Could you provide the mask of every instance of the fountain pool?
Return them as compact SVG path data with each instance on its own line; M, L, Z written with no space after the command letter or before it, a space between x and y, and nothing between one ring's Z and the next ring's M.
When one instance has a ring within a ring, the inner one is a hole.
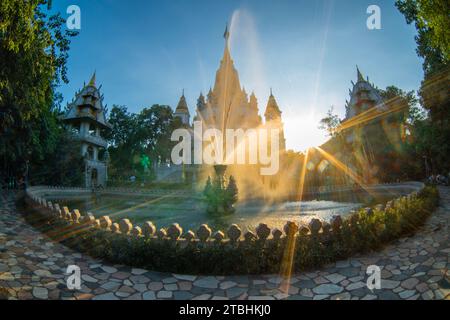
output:
M82 212L91 212L97 217L107 215L114 220L119 220L123 218L128 218L134 223L140 224L146 221L151 221L159 228L168 226L177 221L185 230L189 229L196 230L203 222L216 229L224 229L234 223L243 228L253 229L260 223L265 223L272 228L282 228L287 221L306 222L313 218L329 221L335 215L344 216L354 209L361 207L361 203L327 201L328 200L297 202L290 202L266 204L261 201L252 201L239 203L236 207L236 213L232 215L217 216L206 214L206 207L202 201L193 198L161 197L125 196L109 195L95 196L88 195L79 197L61 197L57 196L47 197L48 200L73 209L78 209Z

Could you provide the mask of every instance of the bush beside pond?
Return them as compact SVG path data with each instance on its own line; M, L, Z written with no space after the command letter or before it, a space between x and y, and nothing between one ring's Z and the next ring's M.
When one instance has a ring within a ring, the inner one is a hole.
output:
M344 220L338 215L329 224L315 219L307 226L288 223L283 231L269 228L262 224L253 232L244 233L235 225L225 232L219 231L214 233L205 225L201 226L197 232L188 231L184 233L180 226L176 225L157 231L153 225L147 224L140 227L134 227L125 219L116 224L106 217L96 219L92 216L81 216L77 209L72 211L40 200L43 204L37 205L36 198L28 198L27 220L54 239L74 249L116 264L123 264L158 271L189 274L248 274L277 273L283 269L282 261L286 261L286 252L295 243L292 260L294 272L318 267L355 254L380 249L386 244L400 237L414 233L437 207L439 196L436 188L426 187L418 193L390 201L386 204L359 210Z

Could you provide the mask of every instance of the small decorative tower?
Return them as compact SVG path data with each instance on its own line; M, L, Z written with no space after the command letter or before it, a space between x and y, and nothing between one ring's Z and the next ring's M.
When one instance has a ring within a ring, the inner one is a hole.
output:
M264 116L265 116L265 127L268 129L278 129L280 133L279 140L280 138L279 144L280 152L285 151L286 149L285 139L284 132L284 125L282 121L282 114L276 101L271 89L270 95Z
M188 126L189 126L190 122L190 115L183 89L183 92L178 104L178 105L175 111L174 116L180 119L183 125Z
M94 73L89 83L83 87L83 89L77 92L75 98L68 105L68 110L64 116L63 120L74 134L74 138L81 142L81 154L83 155L85 164L85 187L88 188L101 186L105 187L107 182L107 165L109 156L106 151L103 158L99 160L99 150L107 148L107 142L102 138L100 133L101 129L111 129L111 125L106 121L105 110L103 106L103 101L104 97L100 93L100 87L96 88L96 74Z

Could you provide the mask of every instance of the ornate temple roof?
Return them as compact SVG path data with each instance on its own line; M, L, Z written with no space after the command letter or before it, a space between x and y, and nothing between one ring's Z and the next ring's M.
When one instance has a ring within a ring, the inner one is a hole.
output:
M175 113L184 113L189 114L189 110L188 107L184 93L184 89L182 95L180 98L179 102L175 111Z
M225 42L224 54L218 70L216 73L215 84L212 93L217 102L222 109L224 107L229 108L233 104L238 97L244 94L241 88L239 77L237 70L235 69L233 60L232 60L229 48L229 40L230 34L227 26L224 34Z
M379 92L374 85L370 83L368 78L364 79L364 78L360 70L357 65L357 80L356 84L352 82L353 88L349 91L350 95L350 101L346 101L346 120L351 118L366 110L370 107L376 106L378 109L383 110L386 108L384 101Z
M84 120L92 122L106 128L111 128L111 125L106 121L105 109L103 105L104 96L100 92L101 86L97 89L96 82L96 73L94 72L88 84L76 93L74 99L68 104L66 113L64 114L63 119L66 122L77 122Z
M220 65L216 73L215 82L213 88L208 91L206 102L202 94L199 98L197 105L197 114L196 119L201 119L206 126L222 129L222 127L231 128L253 128L261 125L261 119L258 113L256 98L249 102L249 98L244 88L241 88L238 72L235 68L230 52L230 33L227 25L224 34L225 46Z
M275 98L272 92L272 88L270 94L265 113L265 116L266 120L272 120L276 118L281 118L281 114L282 114L281 110L280 110Z

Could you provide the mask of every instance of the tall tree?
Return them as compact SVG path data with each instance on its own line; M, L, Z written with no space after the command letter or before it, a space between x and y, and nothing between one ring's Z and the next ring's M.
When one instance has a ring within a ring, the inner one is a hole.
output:
M170 160L171 150L174 144L171 142L170 138L173 131L175 129L181 125L173 115L172 109L169 106L156 104L151 107L143 109L137 118L139 130L139 136L144 150L150 157L154 163L160 160L163 161Z
M450 14L450 2L446 0L396 0L396 6L404 15L408 24L414 23L418 33L416 37L417 47L417 54L424 59L423 67L425 76L419 91L421 105L429 112L429 118L417 122L416 131L422 133L414 135L416 156L422 161L422 157L432 164L434 173L441 173L448 174L450 170L450 163L447 158L450 151L449 135L450 137L450 92L447 87L450 80Z
M141 153L142 148L138 136L138 129L137 116L128 112L127 108L124 106L113 105L109 117L108 122L112 125L113 129L105 133L105 137L110 143L109 151L111 159L111 163L110 176L121 176L125 177L133 174L134 166L135 164L134 157Z
M54 152L58 140L57 99L55 99L56 87L60 82L68 82L66 65L71 37L77 32L65 30L64 25L65 21L59 14L50 16L46 13L48 1L44 0L1 0L0 5L0 144L0 155L2 172L17 176L23 174L28 163L34 159L43 159L46 153Z
M424 59L423 68L425 75L419 94L421 99L422 106L426 109L430 111L430 116L434 122L445 122L438 125L441 127L448 125L448 120L450 113L448 106L450 102L450 94L448 88L448 83L450 76L450 9L450 2L447 0L396 0L396 6L404 15L408 24L414 23L418 33L416 37L417 49L417 54Z
M424 58L424 62L423 66L426 76L440 70L447 65L450 58L450 2L447 0L396 0L395 4L399 10L405 17L408 24L414 23L418 33L416 37L417 46L417 52L420 57Z
M170 160L170 156L174 143L170 140L172 132L182 125L178 118L174 118L172 109L168 106L156 104L149 108L145 108L138 114L128 113L126 106L113 106L110 113L108 122L113 126L113 130L105 136L110 142L109 150L111 157L112 168L111 173L122 178L144 172L147 167L151 170L153 165L159 161L163 161ZM143 159L146 159L146 165L143 165Z

